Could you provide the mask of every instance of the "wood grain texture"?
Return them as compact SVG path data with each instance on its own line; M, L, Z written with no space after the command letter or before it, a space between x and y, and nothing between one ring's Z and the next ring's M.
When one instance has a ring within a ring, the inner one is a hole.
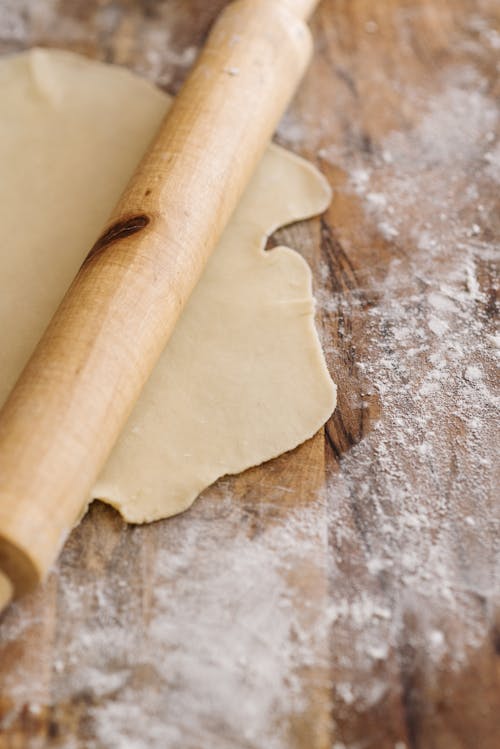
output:
M142 528L127 528L111 510L97 504L70 538L58 572L41 592L7 615L0 638L0 747L61 746L71 736L76 747L115 746L98 721L102 705L119 703L124 687L89 690L96 625L131 683L144 691L143 711L150 702L163 710L164 722L181 727L183 741L150 741L150 745L189 748L269 746L278 734L271 729L255 740L234 729L229 713L238 711L228 699L228 720L218 723L189 702L185 723L175 711L175 696L183 691L184 666L168 684L150 666L156 657L175 668L183 651L175 625L187 627L186 601L200 597L205 621L194 630L203 642L227 630L228 648L237 618L254 622L243 601L264 607L248 585L228 590L231 624L213 611L222 598L201 593L216 587L234 537L248 563L251 548L264 565L252 580L258 588L271 573L269 549L294 548L287 561L289 591L286 598L295 644L329 612L330 642L320 631L296 669L306 704L290 705L284 746L302 749L496 749L500 744L500 590L498 545L500 523L491 458L495 443L491 344L495 311L495 255L500 234L497 171L500 9L496 0L325 0L313 20L316 51L311 72L278 133L279 142L318 162L336 191L326 217L283 230L270 242L298 247L313 267L319 303L318 316L331 370L339 386L339 407L325 431L296 451L240 476L218 482L185 516ZM222 2L156 2L59 0L57 6L64 23L52 28L31 2L25 3L19 39L3 34L3 52L38 43L66 47L135 68L175 92ZM248 674L260 664L258 639L244 640ZM166 549L178 563L175 574L160 582L158 567ZM158 653L151 624L168 626L170 646ZM158 590L171 599L179 614L168 616ZM73 639L92 633L90 648ZM127 647L120 650L119 633L126 631ZM303 534L316 540L300 547ZM266 702L256 702L265 718ZM26 686L37 682L36 695Z

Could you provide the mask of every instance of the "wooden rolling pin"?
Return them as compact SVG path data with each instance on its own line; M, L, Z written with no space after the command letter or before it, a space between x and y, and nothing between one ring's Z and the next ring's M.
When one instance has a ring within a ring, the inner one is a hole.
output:
M311 56L311 39L305 21L318 0L237 0L226 7L210 34L205 47L152 144L120 200L106 228L89 253L0 413L0 611L10 599L32 588L45 577L90 497L93 485L131 411L211 253L219 239L300 80Z

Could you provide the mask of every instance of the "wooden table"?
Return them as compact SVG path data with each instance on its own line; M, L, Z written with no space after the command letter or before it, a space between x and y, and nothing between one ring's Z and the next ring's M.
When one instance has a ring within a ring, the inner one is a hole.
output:
M318 163L335 189L332 205L325 217L279 231L269 244L286 243L302 252L314 270L319 326L332 373L339 386L339 407L324 431L296 450L264 466L216 483L186 515L146 527L127 527L113 511L97 503L68 541L61 563L44 588L9 611L0 624L0 749L17 747L219 749L497 749L500 745L500 515L495 493L495 362L500 344L494 330L494 267L500 236L500 151L499 138L500 3L490 0L324 0L313 21L317 50L308 77L279 131L277 141ZM6 53L37 44L59 46L128 66L176 92L222 1L22 0L0 4L0 51Z

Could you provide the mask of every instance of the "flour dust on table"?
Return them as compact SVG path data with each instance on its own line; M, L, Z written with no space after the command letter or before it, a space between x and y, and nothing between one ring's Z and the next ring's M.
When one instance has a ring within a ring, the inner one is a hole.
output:
M305 713L312 697L304 682L304 672L328 674L328 618L324 607L312 599L305 608L300 580L291 580L290 572L304 564L315 575L311 562L327 544L324 502L290 512L285 522L264 526L263 532L253 538L248 535L248 515L232 496L230 478L211 494L211 490L187 513L157 525L127 529L126 553L116 556L108 574L92 576L73 533L55 573L45 590L15 604L4 619L0 631L0 648L8 648L9 642L22 641L45 621L53 584L57 585L60 607L65 613L57 623L58 652L55 661L37 653L37 668L29 658L17 658L2 685L13 703L0 726L0 732L24 710L29 720L53 710L54 719L64 724L64 709L84 707L89 740L61 737L61 749L84 746L88 749L149 749L153 747L173 749L235 749L287 749L294 744L290 736L290 715ZM161 532L161 542L148 569L153 596L147 604L139 574L136 585L128 584L143 553L145 535L156 529ZM144 605L152 607L144 621ZM50 705L46 700L50 680Z
M364 711L390 699L394 683L400 688L401 659L391 661L402 642L407 642L407 657L420 652L417 668L424 669L431 684L438 684L442 665L459 674L489 642L495 619L494 607L484 609L500 590L500 517L498 503L492 502L498 451L497 417L499 405L497 372L500 342L494 319L493 289L484 284L499 256L498 192L500 181L499 159L500 111L497 99L489 93L486 79L473 67L448 69L441 77L434 97L410 90L406 96L422 114L413 129L386 134L377 152L354 159L334 144L320 151L322 161L345 171L343 196L359 205L373 231L397 247L388 267L369 264L356 270L359 288L337 294L321 291L318 298L323 315L339 321L339 335L349 344L352 332L349 326L362 309L364 353L357 353L353 376L359 381L360 409L378 398L380 415L362 441L341 458L339 474L332 476L328 489L332 552L332 584L336 596L331 609L335 647L343 654L354 636L357 650L337 668L336 695L347 711ZM345 574L361 534L364 560L352 575ZM339 351L325 333L324 346L333 372L339 365ZM326 284L331 272L325 265L323 277ZM352 503L359 513L353 525Z

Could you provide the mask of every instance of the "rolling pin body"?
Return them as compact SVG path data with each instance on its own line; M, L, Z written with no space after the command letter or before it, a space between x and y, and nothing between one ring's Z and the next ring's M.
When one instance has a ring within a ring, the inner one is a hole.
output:
M44 577L90 496L91 489L210 255L222 233L306 67L311 51L310 33L302 20L313 7L311 0L240 0L228 6L214 27L198 61L100 238L91 250L0 414L0 568L19 595Z

